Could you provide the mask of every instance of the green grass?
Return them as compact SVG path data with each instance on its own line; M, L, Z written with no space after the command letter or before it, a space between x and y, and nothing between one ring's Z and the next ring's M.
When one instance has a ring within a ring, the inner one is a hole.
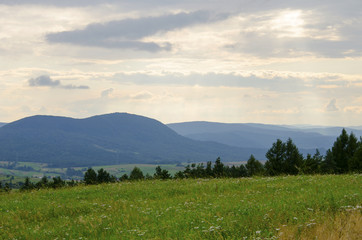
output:
M293 176L266 178L221 179L209 179L127 182L105 185L81 186L56 190L44 190L27 192L0 193L0 239L242 239L271 238L279 235L282 227L296 227L303 230L309 228L350 209L357 209L360 213L362 202L362 175L326 175L322 176Z
M51 168L47 166L48 165L43 163L23 162L18 162L15 167L25 167L23 166L32 167L35 171L25 171L12 169L8 169L5 167L9 162L0 162L0 180L7 180L8 177L3 176L13 176L20 177L22 181L27 177L41 178L43 176L60 176L66 173L66 168ZM121 164L117 165L96 166L92 168L96 170L103 168L108 172L118 178L125 174L129 175L135 166L139 167L145 175L147 174L153 175L155 172L155 168L159 165L149 164ZM173 175L178 171L184 171L185 167L174 164L160 164L161 168L167 170ZM76 167L73 169L79 170L83 170L88 168L82 167Z

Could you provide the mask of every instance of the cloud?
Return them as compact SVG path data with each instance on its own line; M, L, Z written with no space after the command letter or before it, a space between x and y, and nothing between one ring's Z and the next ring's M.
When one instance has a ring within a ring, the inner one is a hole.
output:
M156 17L130 18L122 20L103 23L94 23L81 30L67 31L48 34L46 37L47 41L51 43L66 43L76 45L81 45L105 48L123 48L155 52L163 50L167 51L171 50L171 43L166 42L160 43L142 41L142 38L154 35L158 33L162 33L198 24L213 22L223 20L229 16L226 14L217 14L215 15L205 11L196 11L196 12L165 15Z
M59 81L61 80L52 80L50 76L46 75L41 75L41 76L34 78L28 80L28 85L31 87L50 87L54 88L71 89L89 89L89 86L82 85L78 86L69 84L70 85L64 85Z
M51 76L43 75L36 78L33 78L28 81L29 86L35 87L36 86L44 86L55 87L60 86L60 81L58 80L53 80L49 77Z
M284 76L271 73L260 74L248 73L243 74L230 73L226 74L220 73L208 73L204 74L198 73L193 73L188 75L173 73L162 75L149 75L140 73L132 74L116 73L112 79L116 82L125 84L146 85L153 85L172 86L172 85L185 86L228 87L232 87L257 88L265 90L287 92L291 92L302 91L308 88L305 84L302 78L295 76Z
M143 100L150 99L154 96L151 93L147 92L140 92L136 94L129 96L132 98L130 99Z
M328 104L326 107L326 110L329 112L334 112L339 110L337 106L336 105L336 99L332 99Z
M110 89L103 90L101 93L101 97L104 98L108 98L112 93L114 89L112 88L108 88Z

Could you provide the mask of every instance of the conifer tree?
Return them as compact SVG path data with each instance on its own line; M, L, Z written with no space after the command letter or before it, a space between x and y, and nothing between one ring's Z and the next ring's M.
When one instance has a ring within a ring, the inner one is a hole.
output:
M213 170L213 175L218 178L226 176L225 175L224 169L224 165L221 161L220 157L218 157L215 162Z
M272 176L282 174L284 169L285 151L286 147L282 140L278 139L277 140L268 151L266 154L266 158L268 159L265 164L265 168L267 172L267 174Z
M131 171L129 179L132 180L140 180L144 179L144 177L143 173L140 168L136 167L133 167L135 168Z
M84 182L87 184L96 184L97 182L97 173L91 168L90 168L85 172L84 177Z
M263 167L262 163L255 159L256 158L252 155L251 155L247 162L245 166L247 172L247 176L262 175L264 171L264 167Z

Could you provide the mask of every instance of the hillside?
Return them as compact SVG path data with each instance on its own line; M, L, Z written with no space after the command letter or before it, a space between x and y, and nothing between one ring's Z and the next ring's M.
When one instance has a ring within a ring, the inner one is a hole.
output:
M275 140L279 138L284 141L291 138L296 145L304 152L313 152L317 148L323 152L331 147L337 136L341 133L342 129L341 127L315 127L311 126L307 127L295 126L284 126L261 124L250 124L252 123L239 124L207 122L186 122L180 123L168 124L169 127L181 135L196 140L209 141L213 141L224 144L237 147L260 148L270 148ZM349 132L353 131L358 136L362 136L362 131L358 129L347 128L345 129Z
M27 192L0 193L0 239L203 239L360 239L362 228L361 214L362 194L362 175L317 175L315 176L287 176L260 178L220 179L195 179L163 181L159 180L127 182L57 189L44 189Z
M0 128L0 161L15 161L48 163L58 167L75 166L84 166L105 165L125 163L166 163L192 161L192 162L213 161L219 156L226 161L235 161L246 160L251 153L262 156L264 151L254 149L237 148L213 142L202 142L189 139L178 134L160 122L150 118L124 113L115 113L79 119L51 116L33 116L10 123Z
M5 125L7 124L5 123L0 122L0 127L4 126Z

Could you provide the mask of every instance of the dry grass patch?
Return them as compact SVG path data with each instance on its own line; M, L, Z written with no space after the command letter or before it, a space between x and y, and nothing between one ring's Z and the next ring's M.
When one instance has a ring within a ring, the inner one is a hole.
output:
M337 215L333 217L327 217L323 223L310 223L305 226L282 227L279 236L281 240L297 239L304 240L316 239L331 240L357 240L362 239L362 214L359 208L352 211L344 211Z

